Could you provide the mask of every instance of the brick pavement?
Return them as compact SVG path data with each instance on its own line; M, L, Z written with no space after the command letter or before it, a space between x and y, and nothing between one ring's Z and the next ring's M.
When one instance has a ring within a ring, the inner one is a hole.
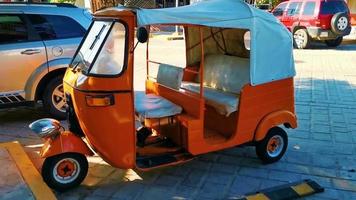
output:
M169 167L148 172L141 172L134 170L125 170L115 169L109 166L98 157L90 157L89 175L81 186L71 191L56 195L61 199L231 199L245 193L302 179L311 178L317 181L327 189L324 193L315 195L305 199L356 199L356 56L356 46L343 46L335 50L328 50L321 46L311 50L295 50L295 58L297 65L297 76L295 80L296 90L296 108L298 116L299 126L297 130L288 130L290 140L287 152L282 161L268 165L262 165L256 157L253 147L235 148L203 155L188 163L178 166ZM24 126L16 120L10 120L6 123L0 123L0 134L8 130L6 137L23 137L19 140L24 143L39 143L36 139L25 130ZM10 116L12 112L26 112L27 108L23 108L24 111L16 109L8 113L0 113L0 118ZM145 70L138 68L141 73Z

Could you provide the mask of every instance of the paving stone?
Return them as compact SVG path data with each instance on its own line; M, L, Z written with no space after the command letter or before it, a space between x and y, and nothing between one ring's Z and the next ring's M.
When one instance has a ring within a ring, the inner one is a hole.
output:
M237 175L231 186L228 194L227 197L230 198L236 197L248 193L256 191L259 189L263 179L250 177L245 176Z
M145 186L142 184L135 182L128 182L124 184L123 185L118 191L117 191L113 194L112 198L115 199L126 200L130 199L134 199L138 196L144 191Z
M154 184L162 186L170 187L174 187L178 184L183 180L183 177L167 175L162 175L160 176L155 180Z
M271 170L268 178L273 180L282 181L292 182L301 180L302 178L300 174L298 174L287 172Z
M237 171L239 167L235 165L226 164L218 163L214 163L211 169L212 171L219 172L227 173L232 174L236 172L234 171Z
M214 183L206 182L203 186L201 190L199 192L197 196L197 198L202 199L208 198L215 199L221 199L224 197L225 191L225 185L216 184Z
M182 183L184 186L199 187L197 186L201 185L202 181L205 179L206 173L199 170L192 170L185 178Z
M337 179L332 179L333 185L334 183L335 188L342 190L353 191L351 192L356 192L356 181L351 180Z
M173 196L174 198L179 199L192 199L198 192L199 188L186 186L181 185L177 187Z
M222 185L226 185L230 183L234 177L234 175L230 174L223 173L219 172L213 172L215 171L208 173L206 180L204 181L214 183Z
M260 178L267 178L269 174L269 170L261 168L244 167L242 167L239 171L238 173L239 175L255 177Z

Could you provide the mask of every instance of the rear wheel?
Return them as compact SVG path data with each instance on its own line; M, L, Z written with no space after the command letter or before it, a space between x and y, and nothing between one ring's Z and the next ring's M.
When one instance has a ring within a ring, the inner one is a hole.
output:
M342 42L343 41L343 37L339 37L333 40L325 40L326 45L330 47L335 47L339 46Z
M45 110L57 119L65 119L66 117L66 105L63 88L63 76L57 76L50 80L48 84L45 88L43 95L43 103Z
M339 34L346 34L347 31L350 23L349 20L349 15L348 17L347 13L339 12L334 15L331 20L331 28L334 33Z
M84 155L76 153L64 153L59 155L47 158L45 160L42 167L42 175L43 179L47 184L50 187L56 190L60 191L64 191L70 189L79 185L83 181L87 174L88 168L88 163L86 158Z
M278 127L272 127L274 128L270 129L266 136L263 140L258 142L256 146L256 153L259 158L265 163L272 163L277 161L281 159L285 152L287 148L288 144L288 138L286 133L282 128Z
M293 41L294 47L298 49L304 49L309 48L311 40L308 34L306 29L305 28L301 28L294 31L293 36L294 40Z

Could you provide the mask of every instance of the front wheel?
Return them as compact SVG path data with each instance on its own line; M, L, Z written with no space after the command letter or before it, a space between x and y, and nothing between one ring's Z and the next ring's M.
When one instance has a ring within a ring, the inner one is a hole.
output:
M83 181L87 174L88 170L88 163L86 158L84 155L76 153L64 153L62 154L46 158L43 164L41 173L44 181L46 182L48 186L58 191L64 191L70 189L79 185Z
M311 40L306 29L305 28L301 28L297 30L293 33L293 43L295 48L300 49L304 49L309 48Z
M66 118L66 106L67 106L64 95L63 86L63 76L57 76L50 80L48 84L45 88L43 95L43 103L45 110L57 119L61 120Z
M330 47L335 47L339 46L342 42L343 41L343 37L339 37L333 40L325 40L326 45Z
M278 127L273 127L273 128L269 130L266 136L263 140L258 142L256 146L256 153L259 158L265 163L267 164L275 162L281 159L285 152L287 148L288 144L288 138L287 134L282 128Z

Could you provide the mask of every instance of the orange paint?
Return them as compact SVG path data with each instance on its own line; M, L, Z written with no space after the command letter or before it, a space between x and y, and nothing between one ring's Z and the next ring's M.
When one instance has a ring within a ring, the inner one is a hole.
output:
M83 140L79 137L70 132L66 131L52 139L53 138L46 138L46 140L43 147L42 148L40 153L41 157L45 158L57 155L59 154L72 152L79 153L90 156L94 155L92 151L91 151Z
M239 95L239 103L237 112L232 113L229 117L222 116L211 107L205 104L204 91L201 86L200 95L183 89L175 90L150 80L146 80L146 93L153 93L167 99L183 108L182 114L175 116L176 126L171 127L173 131L165 132L157 129L157 133L168 137L178 144L178 149L154 148L136 148L136 142L135 117L133 88L134 44L136 17L134 12L129 10L119 11L111 8L95 13L96 18L120 19L126 23L128 28L128 43L127 68L120 76L111 78L87 76L79 72L74 72L69 68L64 78L64 91L71 99L76 116L90 146L107 162L115 167L125 169L136 167L136 155L154 155L171 152L180 149L185 149L185 156L177 156L177 162L156 166L152 168L176 164L187 161L192 158L186 155L197 155L237 146L243 144L262 140L271 127L287 124L292 128L297 127L294 105L294 91L293 78L289 78L255 86L245 85ZM54 140L48 139L43 149L42 155L46 157L65 152L76 152L90 155L92 153L82 139L71 133L67 132ZM190 66L185 69L183 80L188 81L195 80L196 75L200 74L200 79L204 80L204 56L202 56L202 61L194 66ZM105 103L90 103L101 106L90 106L87 101L89 96L112 96L113 100ZM158 120L146 120L148 127L156 129ZM204 42L204 35L200 31L200 41ZM204 55L204 44L201 46L201 54ZM147 49L147 63L150 62Z

